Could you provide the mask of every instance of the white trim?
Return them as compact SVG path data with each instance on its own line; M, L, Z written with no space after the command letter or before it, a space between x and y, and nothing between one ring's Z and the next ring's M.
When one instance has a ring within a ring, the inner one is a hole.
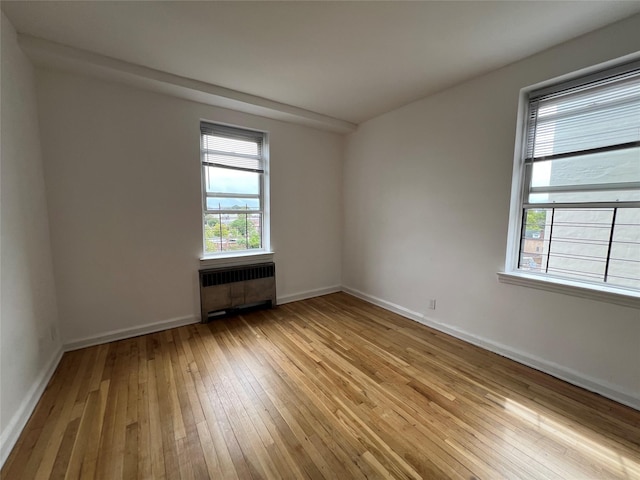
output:
M430 318L401 306L348 287L343 286L342 290L347 293L422 324L507 358L553 376L569 383L591 391L640 411L640 397L637 393L623 390L618 386L603 381L538 357L465 331L436 321Z
M263 168L263 172L261 176L261 189L263 198L262 209L263 207L262 228L262 247L265 254L272 253L271 245L271 186L271 164L270 149L271 135L269 131L263 131L263 157L264 161ZM268 262L273 260L264 260Z
M83 348L125 339L156 332L200 322L200 317L193 315L180 317L158 322L127 328L110 331L105 333L88 337L73 340L66 342L63 347L65 352L71 351Z
M519 95L515 140L511 190L507 245L505 263L505 268L510 269L516 268L518 264L519 250L521 232L523 192L524 188L526 169L522 160L526 135L526 116L528 106L526 89L521 89Z
M425 317L421 314L396 304L365 293L358 290L342 285L342 291L349 294L385 309L420 323L424 323L423 321Z
M63 355L63 349L60 347L52 356L45 368L40 373L25 396L19 408L14 414L0 436L0 468L3 466L32 414L47 386L55 371Z
M268 262L273 262L274 257L274 253L265 251L265 252L256 253L252 251L250 252L244 252L240 253L236 252L227 254L221 254L213 256L204 257L200 259L200 268L212 268L236 266L247 265Z
M55 68L122 83L147 90L157 92L200 103L329 131L340 133L350 133L356 130L356 124L308 110L216 85L154 69L50 41L24 34L18 32L18 44L36 65Z
M602 285L592 285L579 282L551 277L544 277L536 275L517 272L499 272L497 275L500 283L516 285L534 288L557 293L565 294L597 301L601 301L633 308L640 308L640 293L633 292Z
M305 291L287 295L281 296L277 298L277 304L280 305L293 302L338 292L342 291L342 288L339 284L334 286L326 287L315 289Z

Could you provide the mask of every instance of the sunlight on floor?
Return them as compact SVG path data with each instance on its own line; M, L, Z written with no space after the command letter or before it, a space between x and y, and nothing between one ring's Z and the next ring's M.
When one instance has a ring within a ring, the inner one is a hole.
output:
M550 435L560 441L583 453L586 458L593 459L594 463L601 464L614 472L622 478L631 479L640 479L640 461L626 457L611 448L580 433L575 430L510 399L504 399L504 406L507 412L525 421L546 435ZM597 438L598 434L594 432L593 436Z

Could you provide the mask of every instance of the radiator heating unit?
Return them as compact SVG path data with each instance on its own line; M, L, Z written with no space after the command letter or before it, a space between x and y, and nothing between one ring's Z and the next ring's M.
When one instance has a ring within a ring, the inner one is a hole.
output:
M201 319L204 324L211 318L222 315L244 307L263 305L270 308L276 305L275 265L273 262L231 267L203 269L199 270L201 309Z

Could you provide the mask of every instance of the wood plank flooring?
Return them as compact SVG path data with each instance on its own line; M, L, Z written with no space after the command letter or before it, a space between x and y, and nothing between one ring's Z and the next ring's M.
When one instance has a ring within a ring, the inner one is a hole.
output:
M640 413L341 293L216 321L207 325L198 324L66 353L34 413L2 471L2 479L265 479L270 478L301 479L453 478L460 479L640 479Z

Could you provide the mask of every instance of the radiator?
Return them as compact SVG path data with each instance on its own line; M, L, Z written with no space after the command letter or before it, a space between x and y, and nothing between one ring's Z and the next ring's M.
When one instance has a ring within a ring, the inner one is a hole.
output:
M203 323L207 322L211 314L218 315L243 307L264 304L272 308L276 303L275 268L274 262L234 267L204 269L199 270L201 307L201 318Z

